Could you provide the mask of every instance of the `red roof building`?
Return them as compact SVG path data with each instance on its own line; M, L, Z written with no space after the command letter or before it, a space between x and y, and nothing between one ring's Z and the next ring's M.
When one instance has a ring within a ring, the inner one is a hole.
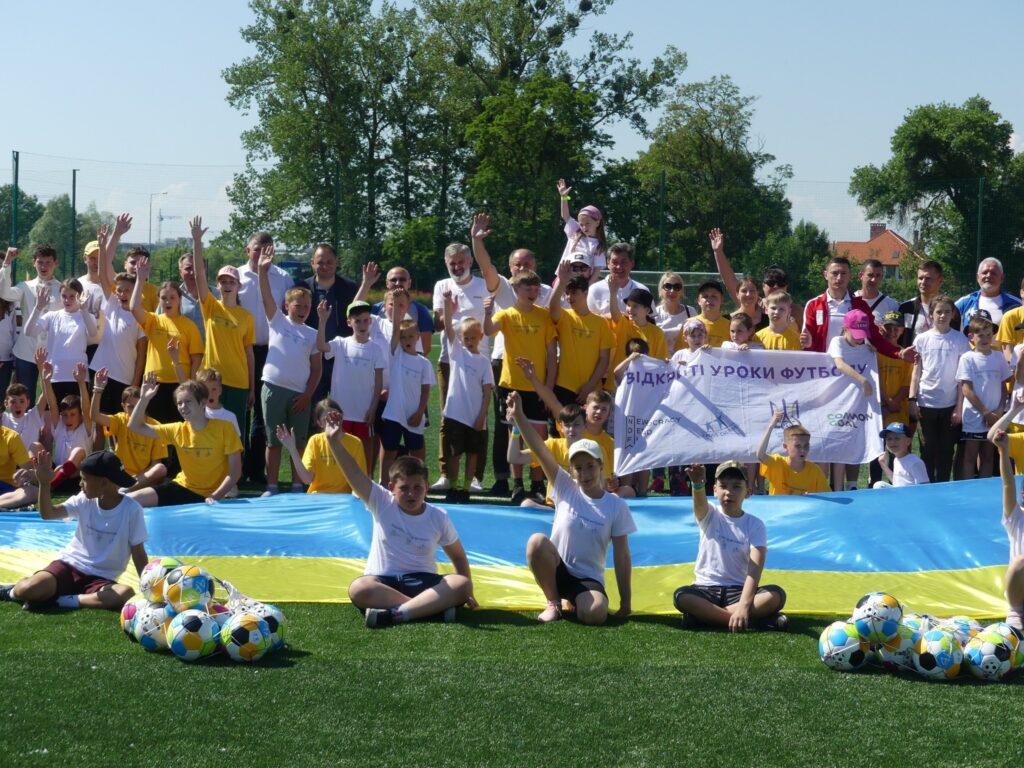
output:
M860 264L869 259L878 259L883 265L886 277L899 279L899 264L906 253L912 249L910 243L897 233L887 228L884 223L871 223L870 228L870 236L867 242L849 241L834 241L833 246L833 253L846 256L853 262Z

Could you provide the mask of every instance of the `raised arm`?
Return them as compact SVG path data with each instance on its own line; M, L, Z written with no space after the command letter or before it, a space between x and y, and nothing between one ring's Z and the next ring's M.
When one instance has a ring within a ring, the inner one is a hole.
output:
M1024 409L1024 392L1015 394L1011 401L1009 410L1000 417L991 427L988 431L987 438L990 441L995 442L996 435L1000 432L1009 430L1009 426L1014 420Z
M484 298L484 310L485 314L484 325L484 333L488 336L494 336L500 330L499 326L495 324L493 320L494 308L494 297L490 295Z
M484 240L493 233L490 227L490 218L487 214L479 213L474 217L471 228L471 235L473 255L479 267L481 275L484 279L488 292L495 293L500 285L500 276L491 259L485 245Z
M59 421L59 406L52 386L53 364L47 359L39 368L41 375L43 392L46 399L47 408L46 421L48 426L53 429Z
M330 350L329 344L326 338L326 330L327 322L331 314L331 308L326 300L321 300L317 307L318 324L316 342L317 350L326 355Z
M295 473L302 482L307 486L312 484L314 478L313 473L308 470L302 462L302 457L297 448L294 434L294 430L283 424L279 424L276 429L276 435L279 442L287 448L292 461Z
M259 284L264 311L268 321L272 321L279 310L272 293L269 278L269 271L273 261L273 246L267 245L261 251L258 264Z
M567 222L571 216L569 204L570 196L572 188L567 185L564 179L560 178L557 183L557 189L560 199L560 215L564 223Z
M561 403L555 395L553 389L549 387L537 377L535 367L532 361L525 357L518 357L513 361L522 371L527 380L533 385L537 394L551 414L557 419L562 407Z
M339 466L342 470L357 497L368 505L374 483L347 450L342 441L344 434L342 423L342 414L336 411L330 411L326 416L325 433L331 452Z
M101 287L105 297L109 297L113 290L113 283L116 272L113 265L113 261L119 241L123 235L131 228L132 218L126 213L122 213L115 221L113 233L107 242L107 229L106 225L101 226L97 239L99 244L99 250L98 269Z
M93 396L90 402L89 417L97 427L109 427L111 422L109 416L101 412L100 408L101 394L107 385L108 379L108 369L102 368L95 372L93 391Z
M758 445L756 452L756 457L759 462L764 463L768 456L768 448L772 434L776 426L782 421L784 414L782 411L773 411L770 421Z
M98 325L95 317L89 309L87 301L81 300L87 297L82 296L79 301L79 311L81 315L87 338L89 344L97 343Z
M730 296L737 305L739 304L738 289L738 281L730 261L726 256L724 248L724 233L718 228L713 228L709 234L709 240L713 251L716 267Z
M362 280L352 301L368 301L369 291L380 278L380 270L377 263L370 261L365 264L362 270ZM340 308L344 314L345 308Z
M91 400L88 387L88 369L85 363L76 363L74 370L74 378L78 385L79 394L84 425L87 433L92 437L92 429L93 425L91 415Z
M553 323L557 325L562 315L563 311L561 304L562 298L565 294L566 290L566 284L572 278L571 262L560 262L557 269L557 279L553 287L548 306L549 315Z
M140 257L136 265L136 278L129 306L130 310L135 318L140 327L145 327L149 315L142 305L143 288L149 277L151 270L148 257Z
M1000 475L1002 483L1003 515L1008 518L1017 506L1017 498L1016 477L1013 471L1009 454L1009 436L1004 430L1000 430L992 440L998 449L999 457Z
M140 399L133 410L128 423L128 428L137 434L150 438L157 438L158 434L155 429L146 422L146 409L158 390L158 384L155 372L151 371L146 377L141 387Z
M122 213L115 221L115 226L108 245L109 254L112 261L115 255L121 239L130 229L133 221L132 217L127 213Z
M508 395L507 405L510 415L518 428L522 437L538 461L550 485L553 486L560 468L556 460L540 436L527 419L523 410L520 395L514 391Z
M203 237L208 230L202 227L202 218L197 215L189 222L193 245L193 263L197 286L198 300L203 304L209 292L208 280L203 248Z
M445 335L450 345L454 341L455 335L455 330L453 326L453 316L458 306L458 302L454 298L450 288L445 288L443 292L443 299L444 303L443 310L443 325Z
M43 329L41 322L42 315L45 312L49 297L49 289L44 285L40 285L36 291L36 302L25 324L24 333L30 336L37 336Z
M685 471L690 481L694 516L698 522L702 521L707 514L708 506L705 482L705 468L703 464L693 464L686 468Z
M641 357L641 353L634 351L621 362L616 367L613 372L614 379L617 385L620 384L626 372L633 361Z

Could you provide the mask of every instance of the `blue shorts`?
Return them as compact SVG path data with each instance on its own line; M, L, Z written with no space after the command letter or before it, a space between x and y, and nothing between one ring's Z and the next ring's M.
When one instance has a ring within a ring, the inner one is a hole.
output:
M412 451L422 450L425 446L425 440L424 435L410 431L398 423L387 419L381 419L382 427L378 433L385 451L397 451L403 440L407 450Z
M443 578L440 574L427 572L413 572L395 576L373 576L376 580L410 598L414 597L440 583Z

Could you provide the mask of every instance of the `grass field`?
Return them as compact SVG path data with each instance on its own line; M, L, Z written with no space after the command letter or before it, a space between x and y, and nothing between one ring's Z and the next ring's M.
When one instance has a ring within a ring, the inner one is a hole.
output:
M13 604L0 604L0 668L3 674L0 765L142 766L155 764L329 766L729 766L828 765L999 766L1020 764L1023 715L1021 678L1006 684L981 684L968 677L948 684L872 671L850 674L829 671L817 658L816 639L827 619L796 619L788 634L684 632L674 619L646 616L596 629L567 621L541 627L530 614L490 612L464 613L460 624L423 624L378 631L365 630L357 611L349 606L287 605L290 648L250 668L218 657L188 666L165 654L147 654L120 634L116 615L84 610L60 614L29 614Z

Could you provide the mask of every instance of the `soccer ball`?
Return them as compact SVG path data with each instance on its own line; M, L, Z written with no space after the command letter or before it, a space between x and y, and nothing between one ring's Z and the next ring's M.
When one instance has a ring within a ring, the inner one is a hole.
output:
M213 579L208 572L198 566L184 565L167 574L163 585L164 597L167 603L178 613L192 608L206 605L211 599L213 595Z
M845 621L836 621L825 628L819 639L819 653L822 661L830 668L842 671L851 671L859 669L864 666L867 660L869 650L868 645L861 637L856 627L853 623Z
M224 652L235 661L252 662L258 661L270 648L270 630L265 620L251 613L239 613L233 615L221 630L221 642Z
M285 646L286 621L283 613L276 605L261 603L253 603L248 610L253 614L265 620L270 630L271 650L277 650Z
M126 602L121 609L119 621L121 629L132 642L137 642L134 632L137 617L148 602L145 597L138 597Z
M940 629L933 629L920 636L914 650L913 659L915 667L921 675L934 679L952 679L959 673L961 664L963 660L963 652L959 643L951 632Z
M898 628L903 612L901 605L894 597L885 593L878 592L865 595L858 601L853 613L852 620L863 639L873 644L882 644L893 640L896 636Z
M137 615L135 625L135 637L145 650L150 651L164 650L168 648L166 633L169 624L175 613L171 607L163 603L147 603Z
M1014 650L1009 641L996 631L984 631L971 638L964 646L964 659L969 670L977 677L984 680L999 680L1008 677L1013 668L1012 663L1014 654Z
M952 633L961 644L968 642L971 638L977 636L983 629L982 625L977 621L967 616L954 616L950 618L939 620L938 627Z
M936 628L936 623L932 616L905 612L903 617L901 623L916 632L922 634L932 629Z
M204 657L214 652L217 648L219 636L219 628L217 622L208 614L200 610L191 609L172 617L167 630L167 643L172 653L183 661L193 661Z
M1024 634L1010 625L1004 622L997 622L984 628L984 632L995 632L1003 636L1009 643L1013 650L1012 665L1014 670L1021 668L1024 664Z
M913 650L921 635L911 627L902 623L898 625L896 635L891 639L884 642L875 650L886 669L893 671L914 671Z
M165 578L170 572L183 565L179 560L169 557L157 557L149 561L140 575L140 589L144 597L151 602L164 602L163 593Z

